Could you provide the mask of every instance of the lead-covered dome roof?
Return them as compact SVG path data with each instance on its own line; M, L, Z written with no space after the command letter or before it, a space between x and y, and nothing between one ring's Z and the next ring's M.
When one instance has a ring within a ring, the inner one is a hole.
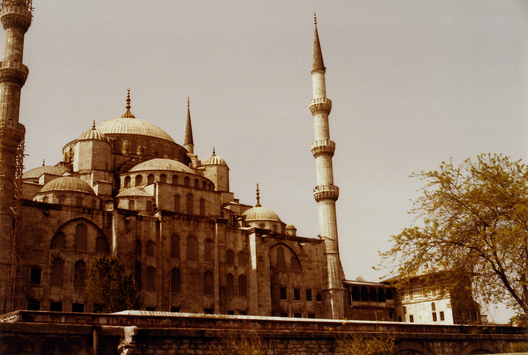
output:
M223 165L227 166L227 164L225 160L215 154L215 149L213 148L213 155L203 160L202 163L204 165Z
M279 216L273 211L267 208L260 206L256 206L249 209L244 212L241 216L245 216L245 220L249 222L250 221L274 221L281 222Z
M61 176L66 170L64 167L60 166L39 166L41 167L34 168L27 171L23 173L23 179L31 179L36 178L36 179L40 178L43 174L47 174Z
M95 195L93 188L86 182L78 178L70 176L66 176L64 177L60 177L49 182L42 188L40 192L64 191L73 192L80 192Z
M155 158L138 164L129 170L129 172L152 171L165 171L182 172L194 174L196 173L193 170L184 164L175 160L169 159L159 158Z
M119 135L139 135L166 140L170 142L175 143L171 136L160 128L149 122L138 119L136 118L122 117L105 121L96 125L96 130L106 136Z

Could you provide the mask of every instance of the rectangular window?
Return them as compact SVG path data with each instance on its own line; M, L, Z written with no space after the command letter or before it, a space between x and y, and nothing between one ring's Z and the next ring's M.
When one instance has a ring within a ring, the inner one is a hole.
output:
M146 307L146 311L155 311L156 309L156 307Z
M280 315L280 317L288 317L288 314L286 313L281 312Z
M285 287L281 287L280 290L280 299L282 300L286 300L287 298L287 292Z
M179 312L180 310L180 308L178 307L171 307L171 312Z
M40 285L41 283L41 269L37 268L31 268L30 273L30 281L31 285Z
M435 323L437 320L437 313L435 312L432 313L432 318Z
M414 318L413 315L409 315L409 322L413 323L414 322Z
M301 299L300 294L300 289L294 289L294 300L298 300L297 301Z
M84 312L84 304L74 303L72 305L72 312L77 312L81 313Z
M398 322L402 322L402 317L400 316L398 316Z
M444 321L445 320L444 313L443 311L438 312L440 313L440 321Z
M312 301L312 290L310 289L306 289L306 301Z
M230 315L235 315L235 312L231 310L232 311L228 311L227 314Z
M302 318L302 314L300 313L294 313L294 318Z
M50 302L50 311L54 311L61 312L62 310L62 302Z
M239 314L242 315L247 315L247 311L239 311Z
M311 313L308 313L308 318L316 319L315 318L315 314Z
M35 299L30 299L28 300L27 309L30 310L40 310L40 301L34 300Z

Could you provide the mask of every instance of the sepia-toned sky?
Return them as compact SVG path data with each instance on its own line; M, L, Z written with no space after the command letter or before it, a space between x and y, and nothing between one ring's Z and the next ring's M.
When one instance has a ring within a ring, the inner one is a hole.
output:
M331 137L337 145L334 161L335 184L341 189L337 205L341 257L347 278L361 277L375 282L387 272L371 269L379 263L378 251L390 249L389 238L411 224L413 217L408 213L422 181L408 177L413 172L435 169L444 160L454 159L455 164L484 152L502 153L516 159L528 160L528 37L528 6L525 0L444 0L316 1L312 0L258 1L94 0L90 1L34 0L34 21L26 36L24 62L31 71L22 96L20 121L26 126L26 169L60 162L62 147L96 123L121 116L125 111L126 89L131 88L132 112L136 117L154 123L183 145L188 97L191 105L195 151L203 161L214 149L230 166L231 189L242 203L254 204L256 182L260 187L262 205L275 211L285 223L294 224L301 236L318 237L317 205L311 194L315 183L315 162L309 147L314 138L313 120L308 107L311 96L311 65L313 45L313 11L317 12L319 32L326 69L327 95L333 102L330 123ZM494 319L504 321L505 313L495 312Z

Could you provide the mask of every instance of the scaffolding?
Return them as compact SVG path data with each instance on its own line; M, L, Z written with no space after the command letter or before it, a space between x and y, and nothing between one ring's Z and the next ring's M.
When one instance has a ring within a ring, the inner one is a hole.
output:
M5 236L5 243L1 243L9 250L2 251L8 255L9 263L1 264L0 277L0 281L4 290L3 301L1 305L0 313L6 313L25 307L22 303L23 295L22 289L23 285L22 271L23 263L20 253L20 228L21 218L23 174L24 167L23 162L25 155L25 142L23 139L17 147L15 161L14 198L14 205L11 209L13 216L11 232Z

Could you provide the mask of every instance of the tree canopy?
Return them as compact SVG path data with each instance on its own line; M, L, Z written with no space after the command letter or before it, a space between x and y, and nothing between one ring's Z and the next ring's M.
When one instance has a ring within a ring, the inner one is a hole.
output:
M480 301L487 303L504 302L521 314L528 314L528 167L518 161L511 161L508 157L496 154L482 154L474 161L468 159L458 166L444 162L434 171L416 173L410 176L424 180L421 196L415 201L411 213L416 215L414 226L404 229L400 234L392 236L394 246L387 252L382 254L382 265L392 266L392 274L404 280L422 274L426 264L430 274L440 273L444 276L437 279L447 288L456 286L462 280L472 279L473 295Z
M138 309L142 303L142 297L138 294L138 290L131 275L126 274L123 266L118 262L116 258L108 257L104 255L93 257L88 273L87 290L94 305L94 312L108 313L131 309Z

